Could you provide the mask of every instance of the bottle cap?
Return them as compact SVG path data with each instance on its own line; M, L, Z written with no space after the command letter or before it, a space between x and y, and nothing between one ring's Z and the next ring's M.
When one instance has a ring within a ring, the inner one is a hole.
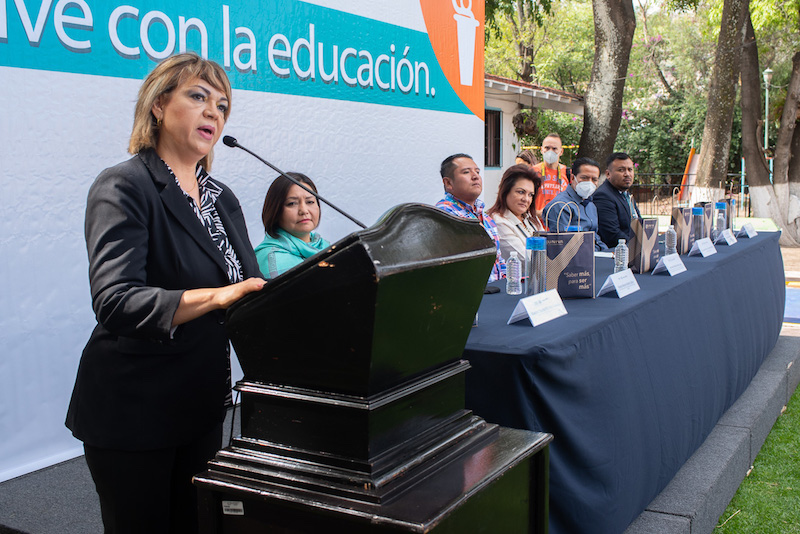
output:
M693 207L692 210L692 215L703 215L704 213L704 208L702 207Z
M618 245L624 245L626 242L626 240L624 239L619 239L618 241Z
M528 237L526 243L527 249L534 251L542 251L546 250L546 238L540 237Z
M715 208L719 210L723 210L726 209L726 203L724 202L716 202L715 204Z
M674 229L674 225L670 224L672 225L669 225L669 229L675 230Z
M568 226L566 230L568 232L580 232L580 227L575 225L571 225L573 226Z
M517 252L515 251L511 251L509 257L509 259L514 258L516 259L517 257Z

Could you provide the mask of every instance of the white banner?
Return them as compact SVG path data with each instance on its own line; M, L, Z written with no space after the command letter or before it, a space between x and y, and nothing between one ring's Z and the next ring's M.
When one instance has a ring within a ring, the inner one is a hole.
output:
M224 40L211 37L224 26L223 3L199 11L196 2L180 1L108 5L85 1L18 0L0 3L0 99L4 107L0 130L0 157L5 207L0 213L0 348L0 482L82 453L82 448L63 424L81 352L95 324L89 293L83 222L87 189L100 171L130 157L126 151L139 84L156 62L150 55L171 51L169 25L175 30L175 52L181 46L181 27L189 28L187 48L200 52L201 21L208 32L208 57L221 63L231 57L229 72L234 88L230 119L224 131L283 170L304 172L315 181L321 194L368 225L392 206L404 202L434 203L443 196L439 168L441 160L455 152L470 152L481 166L483 158L482 83L482 24L476 31L475 77L480 80L478 101L459 85L459 68L442 60L436 42L448 42L447 34L434 38L419 27L431 20L431 1L403 2L397 26L343 11L351 2L317 2L328 7L292 1L245 2L230 6L230 49L226 53ZM252 244L260 243L264 233L260 218L264 195L275 173L244 152L217 145L212 175L231 187L242 203ZM297 39L309 39L312 25L317 50L327 54L352 48L357 55L345 59L338 86L308 80L301 80L296 71L308 67L308 50ZM297 70L290 59L275 59L277 67L293 69L287 78L276 77L269 67L269 40L282 34L300 55ZM323 205L319 233L332 242L358 229L353 223ZM369 63L359 50L371 54L372 85L341 83L344 76L358 76L358 67ZM252 30L257 70L253 72L233 64L254 59L235 47L251 40L238 27ZM391 83L394 64L396 91L382 91L377 81ZM452 21L452 33L457 32L453 13L438 13L439 19ZM408 85L415 64L414 81L428 76L428 95L425 83ZM434 9L454 9L449 1ZM399 72L397 66L403 57L409 60ZM364 10L363 2L354 2L353 9ZM241 6L258 6L250 13ZM480 113L471 112L480 101ZM347 33L362 26L364 32Z

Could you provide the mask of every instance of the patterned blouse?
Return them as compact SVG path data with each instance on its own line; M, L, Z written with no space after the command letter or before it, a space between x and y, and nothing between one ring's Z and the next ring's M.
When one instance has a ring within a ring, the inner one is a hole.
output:
M221 187L213 181L201 165L197 165L196 174L200 195L200 206L199 208L190 195L183 190L177 177L165 161L165 164L172 174L178 186L188 201L195 214L208 232L211 238L223 255L226 263L228 280L233 284L243 281L243 277L241 264L232 245L230 244L226 231L217 211L215 205L216 200L223 191Z
M243 281L242 267L234 248L230 243L224 226L215 207L216 200L223 191L221 187L213 181L201 165L197 165L196 174L200 197L200 206L199 208L190 195L183 190L177 177L169 166L164 162L193 211L208 232L212 240L224 256L229 281L233 284ZM227 375L227 383L231 383L232 376L230 358L230 345L226 343ZM224 403L224 407L228 408L233 405L232 391L228 388Z

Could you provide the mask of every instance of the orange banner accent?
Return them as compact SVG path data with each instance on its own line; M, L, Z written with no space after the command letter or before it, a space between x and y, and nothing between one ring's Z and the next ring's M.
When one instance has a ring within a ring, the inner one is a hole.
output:
M691 147L682 179L681 186L678 197L679 201L685 201L685 189L688 184L689 186L689 175L692 164L692 161L695 154L695 148Z
M436 57L448 81L464 104L479 118L484 119L484 29L485 7L483 0L419 0L422 10L429 38Z

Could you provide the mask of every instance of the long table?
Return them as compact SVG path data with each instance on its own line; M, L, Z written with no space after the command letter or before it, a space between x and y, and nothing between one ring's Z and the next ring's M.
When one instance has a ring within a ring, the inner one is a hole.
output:
M479 325L473 328L463 356L473 364L467 375L467 406L487 420L504 426L552 433L550 485L550 530L555 534L622 532L664 487L709 434L721 416L744 391L779 337L785 302L785 280L777 233L762 233L751 239L742 239L732 246L717 246L718 253L707 258L682 256L688 272L677 275L635 275L641 290L622 299L615 296L563 301L569 314L534 328L527 319L511 325L506 324L519 298L504 294L485 295L479 310ZM598 288L614 268L609 258L596 259L596 284Z

